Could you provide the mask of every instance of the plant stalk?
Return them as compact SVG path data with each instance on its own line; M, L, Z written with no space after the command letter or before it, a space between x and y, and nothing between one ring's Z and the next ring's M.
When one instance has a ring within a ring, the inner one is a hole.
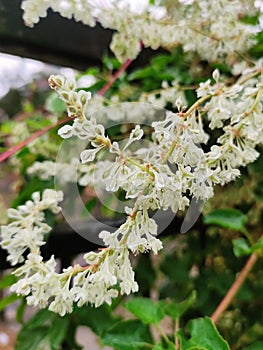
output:
M218 321L224 312L229 306L233 301L238 292L242 286L248 275L254 266L258 258L258 256L256 253L252 253L251 255L242 269L238 275L236 279L230 288L225 296L220 303L217 308L214 312L211 317L211 319L215 324Z
M50 130L60 125L64 124L69 121L73 119L69 117L66 118L59 121L54 125L54 124L46 126L46 127L40 130L39 130L18 144L12 147L0 155L0 163L11 156L16 153L24 147L36 139Z
M113 84L121 75L128 67L133 61L134 60L128 59L127 59L125 63L117 70L115 74L112 75L112 76L106 84L98 91L98 95L99 95L103 96L109 89Z

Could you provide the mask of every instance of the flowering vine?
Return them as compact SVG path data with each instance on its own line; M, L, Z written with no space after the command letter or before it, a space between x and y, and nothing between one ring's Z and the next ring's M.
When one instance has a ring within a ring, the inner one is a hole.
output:
M44 211L49 209L55 214L59 211L58 202L62 200L62 194L51 190L44 190L41 201L39 193L34 193L31 200L23 206L9 210L10 223L2 227L2 237L1 246L8 251L8 259L12 265L24 263L14 272L20 280L11 287L17 294L26 296L28 304L46 307L62 316L72 311L74 301L79 307L88 302L98 307L105 302L109 304L119 295L139 291L129 257L130 252L136 254L151 251L156 255L162 247L162 243L157 237L157 224L150 215L150 211L171 209L175 213L188 207L192 198L206 200L212 197L215 185L228 183L240 175L240 168L255 160L259 155L255 147L263 142L262 95L263 91L261 58L250 67L237 65L233 69L233 75L240 75L233 85L226 83L218 70L214 71L211 79L201 83L196 90L197 101L187 109L184 94L176 83L171 87L163 86L158 95L144 94L140 99L164 107L168 100L176 104L177 112L167 112L163 120L153 121L150 147L141 149L140 152L133 151L132 144L144 138L144 132L138 121L124 144L111 140L103 125L92 116L92 112L105 105L119 102L117 98L108 100L102 96L91 96L90 92L76 89L75 81L61 76L50 76L49 81L50 86L66 104L68 116L74 119L73 124L64 126L57 131L62 138L67 139L73 136L87 141L89 147L80 153L81 164L78 171L78 181L80 185L94 185L93 179L108 191L115 192L120 188L124 190L126 199L132 199L135 205L125 208L126 220L115 232L102 231L99 235L106 247L96 252L90 252L84 255L87 266L74 265L58 273L54 257L44 262L39 250L50 227L44 223ZM185 51L197 51L202 58L212 60L224 56L232 63L235 51L245 51L253 45L253 34L259 30L259 25L249 25L241 19L247 14L252 16L259 13L258 1L159 1L153 2L143 1L138 9L129 2L113 0L59 1L23 0L24 20L30 25L37 23L40 17L44 17L49 7L67 17L72 17L92 26L98 20L103 26L118 30L110 46L120 60L135 58L141 48L140 42L155 49L161 46L166 47L182 44ZM34 163L28 172L38 174L44 179L54 176L55 171L53 162ZM73 159L69 165L56 164L64 181L71 181L69 168L78 165L79 159ZM215 142L210 140L210 130L218 129L220 135ZM101 160L101 152L107 152L113 156L112 160ZM114 115L115 120L123 118L120 112ZM100 162L100 166L94 167L94 162ZM134 116L141 114L135 109Z

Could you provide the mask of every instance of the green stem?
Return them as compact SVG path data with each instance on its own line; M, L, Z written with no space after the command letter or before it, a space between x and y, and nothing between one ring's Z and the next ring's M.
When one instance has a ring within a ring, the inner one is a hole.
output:
M180 350L180 346L179 339L177 335L178 330L179 332L180 325L179 321L179 317L177 317L175 321L175 331L174 335L175 341L175 348L176 350Z
M248 75L243 77L241 77L237 80L236 84L240 85L244 83L250 79L258 75L263 72L263 68L258 68L260 69L256 69L255 71Z
M189 116L194 110L204 102L212 97L214 95L206 95L199 99L189 108L187 112L183 113L183 117L185 117L185 118Z
M153 177L154 177L154 173L147 168L147 166L141 164L130 158L125 158L125 160L137 167L143 171L146 172Z
M161 335L169 346L170 342L171 343L168 337L165 333L164 331L159 324L156 324L156 327Z
M251 107L248 112L244 113L247 115L251 114L254 110L260 101L261 93L263 89L261 86L258 91L254 102L252 106Z
M177 132L174 140L171 146L165 156L161 163L164 164L165 164L173 152L175 148L178 143L178 140L181 133L181 128L182 127L178 126Z

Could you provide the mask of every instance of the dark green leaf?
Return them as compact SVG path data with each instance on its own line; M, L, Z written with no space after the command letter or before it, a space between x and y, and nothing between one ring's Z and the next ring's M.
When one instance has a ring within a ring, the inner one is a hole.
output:
M233 249L235 256L240 257L246 255L248 255L254 252L261 251L263 248L263 238L260 238L256 243L251 246L249 244L247 240L243 238L240 238L233 241Z
M204 217L204 223L206 224L215 225L226 228L234 230L243 231L245 230L246 216L240 211L236 209L230 208L226 208L224 209L218 209L211 212Z
M190 260L191 256L187 255L184 256L180 259L175 260L175 256L171 255L170 256L166 256L164 260L161 265L161 269L164 274L168 276L171 280L178 281L182 283L187 283L189 280L189 270L191 266L192 261Z
M63 342L67 336L67 332L69 325L69 318L67 317L60 317L58 316L53 320L52 325L48 333L50 344L50 349L53 350L60 350Z
M263 237L261 237L256 243L252 245L251 250L252 252L261 251L263 250Z
M42 192L44 189L49 188L53 188L54 184L54 180L44 181L40 180L38 177L35 177L30 180L30 182L26 183L20 191L19 196L15 198L15 199L12 203L12 207L16 207L19 205L23 205L27 200L31 200L31 195L32 197L33 192L38 191Z
M249 244L246 239L242 238L240 238L233 241L233 250L236 257L240 257L244 255L248 255L251 254L251 246L250 248Z
M263 341L259 341L243 349L244 350L262 350L263 348Z
M91 92L93 94L97 93L106 83L106 81L104 80L100 81L99 81L88 87L89 88L82 87L78 89L77 90L77 91L82 90Z
M48 327L36 327L33 332L29 329L27 327L23 327L18 336L15 345L14 350L34 350L38 349L39 344L45 339L48 333Z
M156 277L156 273L152 265L152 260L147 255L143 254L141 254L138 258L138 262L136 266L135 271L136 279L140 287L140 292L144 295L148 295L143 293L148 293L154 282Z
M125 306L129 311L140 319L143 323L148 324L155 324L159 322L164 316L164 313L162 309L158 303L150 299L146 298L135 298L128 301L125 305Z
M148 346L148 348L152 340L149 331L148 327L137 320L130 320L124 321L119 322L102 335L102 341L104 345L111 346L118 350L136 350L141 349Z
M34 330L34 329L45 325L46 324L50 325L52 321L52 320L56 315L47 309L44 309L40 310L29 320L25 326L25 328L29 329L30 331Z
M6 276L5 274L0 282L0 289L3 289L12 285L17 281L17 277L15 275L11 274L6 274Z
M118 319L114 316L112 314L108 306L104 305L98 308L95 308L89 305L80 308L76 308L74 312L74 316L76 316L76 323L79 325L87 326L91 328L97 335L101 335L104 331L111 327Z
M196 291L193 291L189 297L185 300L179 303L173 302L165 302L162 304L164 309L165 313L174 319L176 319L180 317L188 311L192 306L196 300Z
M201 318L190 321L190 332L191 336L190 340L195 346L203 347L208 350L230 350L230 349L227 343L221 336L212 322L209 317L204 317L206 318Z
M16 310L16 320L17 322L22 324L23 322L23 318L24 314L27 304L25 299L23 298L22 297L20 304Z
M179 330L177 333L178 339L179 337L180 345L180 350L208 350L208 349L201 346L195 345L190 341L186 340L185 336L184 335L182 330Z
M14 293L12 294L11 294L5 297L0 300L0 311L4 309L9 305L13 303L19 299L21 298Z
M139 79L143 79L145 78L152 77L155 72L155 70L150 66L151 67L142 68L144 69L139 69L134 71L129 75L128 80L131 81Z

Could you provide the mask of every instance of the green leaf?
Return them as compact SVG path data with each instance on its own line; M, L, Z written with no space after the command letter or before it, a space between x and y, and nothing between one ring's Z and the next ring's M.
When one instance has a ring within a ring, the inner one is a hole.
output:
M56 315L57 314L55 314L47 309L41 309L29 320L25 326L25 328L29 329L31 331L39 327L49 324Z
M96 207L97 202L97 198L93 198L87 202L83 208L81 212L81 216L83 216L85 218L87 214L87 210L89 214L90 212L91 214L92 210Z
M53 321L48 334L50 343L50 349L53 350L60 350L61 346L67 335L67 331L69 326L69 318L67 317L61 317L57 316Z
M51 93L47 99L46 101L45 108L46 108L48 112L56 114L61 113L63 113L66 109L65 103L58 97L57 93Z
M167 350L161 345L163 344L156 344L153 348L152 350Z
M18 294L13 293L5 297L0 300L0 311L4 309L9 305L13 303L19 299L20 299L20 296L16 295Z
M25 120L26 125L31 128L37 130L39 130L49 125L51 125L51 121L49 119L43 118L43 115L36 114L30 118Z
M91 92L93 94L97 93L106 83L106 81L104 80L100 80L102 81L99 81L88 87L89 88L83 87L76 89L78 91L82 90Z
M37 312L22 328L19 334L18 333L17 341L15 346L15 350L34 350L38 349L39 344L45 341L45 344L50 344L49 349L52 350L60 350L62 344L67 336L67 332L69 325L69 318L65 317L63 318L46 309L44 309Z
M156 344L153 348L152 350L174 350L175 348L174 349L174 344L171 342L168 343L170 344L164 344L166 345L160 344Z
M182 330L179 330L177 333L177 337L179 338L180 344L180 350L208 350L208 349L202 346L196 345L192 345L194 344L190 341L186 340L185 336L184 335Z
M162 309L158 303L150 299L146 298L135 298L128 301L125 305L125 306L129 311L140 319L143 323L148 324L156 324L164 317L164 313Z
M15 350L34 350L38 349L39 344L43 342L43 340L47 341L47 337L49 330L50 325L53 318L55 314L45 309L39 311L23 326L18 335L15 346Z
M233 241L233 249L235 256L240 257L246 255L253 254L251 253L263 250L263 238L261 237L256 243L251 246L249 246L249 244L247 240L243 238L240 238Z
M221 336L212 322L210 318L205 317L203 318L195 319L190 322L190 332L191 336L190 340L192 344L198 346L207 350L230 350L230 349L227 343Z
M137 264L135 268L135 273L137 282L140 287L140 291L143 295L147 295L147 294L153 285L155 281L156 277L156 272L152 265L152 261L148 256L144 254L139 255Z
M262 350L263 348L263 341L257 341L257 342L243 349L244 350Z
M103 61L103 65L108 69L106 70L112 70L116 69L116 70L120 68L121 67L121 63L114 57L110 57L106 55L104 55L102 61Z
M196 300L196 291L193 291L187 299L179 303L173 302L166 302L162 303L163 307L163 309L167 315L168 315L174 319L180 318L183 314L185 314L194 303Z
M27 305L26 300L27 299L23 298L22 297L21 302L16 311L16 320L17 322L22 324L23 322L23 318L25 310Z
M122 321L115 324L115 325L102 335L102 341L104 345L111 346L118 350L136 350L141 349L145 347L149 347L149 345L152 341L149 331L148 327L137 320L130 320L126 321Z
M253 246L252 244L251 251L251 252L262 251L263 249L263 237L261 237Z
M6 274L6 276L5 274L0 282L0 289L5 289L3 288L9 287L15 283L16 283L17 279L17 277L15 275L11 274Z
M211 212L204 217L204 223L207 224L219 226L221 227L239 231L244 231L245 229L245 225L247 218L242 212L236 209L230 208L227 208L223 209L218 209Z
M15 208L19 205L23 205L27 200L31 200L32 198L31 199L32 194L36 191L40 191L41 193L44 189L48 188L52 188L54 187L54 183L53 179L48 181L43 181L38 178L39 177L35 177L30 180L30 182L25 183L23 187L20 191L18 196L14 199L12 203L12 207Z
M39 344L46 338L48 331L48 327L38 327L34 329L34 333L33 331L25 327L24 326L18 335L15 345L14 350L34 350L38 349Z
M113 326L116 322L118 320L119 320L115 315L114 317L111 311L107 305L103 305L100 307L95 309L95 308L89 305L80 308L76 308L74 311L74 316L76 316L76 323L79 325L87 326L91 328L96 334L100 336L104 331Z
M248 255L251 254L251 246L250 248L249 244L246 239L242 238L238 238L240 239L235 239L233 242L233 250L236 257L240 257L244 255Z

